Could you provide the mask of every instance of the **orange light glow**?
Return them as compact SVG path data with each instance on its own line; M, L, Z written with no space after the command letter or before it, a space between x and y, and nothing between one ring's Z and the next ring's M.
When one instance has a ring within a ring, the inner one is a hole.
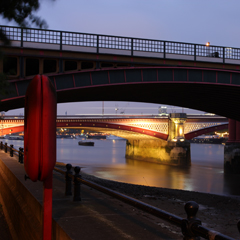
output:
M182 136L183 132L182 125L179 129L179 135Z
M210 46L210 42L208 42L207 41L206 46Z

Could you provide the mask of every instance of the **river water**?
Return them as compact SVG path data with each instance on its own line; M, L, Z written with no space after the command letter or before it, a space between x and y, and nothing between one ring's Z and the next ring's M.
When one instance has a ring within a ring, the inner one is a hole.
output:
M95 143L94 147L86 146L78 146L79 139L57 139L57 162L70 163L75 166L80 166L84 172L94 175L101 178L123 182L143 185L185 190L217 194L222 195L236 195L240 196L240 175L225 175L223 169L224 149L224 145L216 144L191 144L191 158L192 164L188 167L177 167L126 159L125 154L126 140L93 140ZM16 149L23 146L23 141L19 140L10 140L4 139L3 142L8 142L8 144L13 144Z

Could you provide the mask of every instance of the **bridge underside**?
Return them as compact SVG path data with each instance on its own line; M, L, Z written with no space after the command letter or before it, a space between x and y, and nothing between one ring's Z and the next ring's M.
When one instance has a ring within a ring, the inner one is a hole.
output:
M200 129L196 131L190 132L184 135L185 137L185 139L189 140L195 137L206 134L217 131L226 130L228 129L228 124L221 124L223 125L219 125L215 126L202 129Z
M84 88L86 89L79 89L67 91L59 91L58 96L59 102L93 101L99 101L100 98L103 101L119 101L140 102L144 102L160 104L165 104L184 107L217 114L222 116L240 121L240 112L237 107L240 100L240 88L227 85L219 85L188 83L176 83L171 82L157 83L148 83L128 84L107 86Z
M237 109L240 101L240 88L232 85L221 85L206 83L171 82L149 82L147 83L139 82L137 83L129 83L93 86L74 88L62 90L57 90L57 95L58 103L93 101L124 101L139 102L174 105L213 113L240 121L240 111ZM1 111L7 111L13 109L24 107L24 96L20 96L2 100L0 106Z
M142 140L154 140L158 139L158 138L144 134L139 133L135 132L127 131L123 130L109 129L103 128L99 128L83 127L85 128L80 128L86 131L100 132L108 134L110 134L127 139L128 140L133 139L133 140L137 139ZM75 127L74 129L76 129Z
M84 127L81 128L77 127L68 127L68 129L79 129L87 131L100 132L108 134L111 134L129 140L139 139L140 140L157 140L158 138L144 134L123 130L119 130L102 128ZM18 126L20 127L15 127L3 129L3 130L0 135L4 135L22 132L24 131L24 126Z
M150 140L154 140L159 139L148 135L135 132L128 131L124 130L120 130L103 128L85 127L66 127L69 129L79 129L87 131L100 132L108 134L110 134L127 139L133 139ZM5 135L10 134L22 132L24 131L24 126L20 126L16 127L13 127L4 129L1 131L1 135Z
M93 101L118 101L139 102L174 105L213 113L240 121L240 113L238 110L240 99L240 76L239 72L233 71L227 71L216 69L209 69L199 68L159 66L160 67L140 67L116 69L100 69L94 70L60 74L50 75L49 76L56 88L58 103ZM13 92L8 96L3 96L0 106L0 110L4 111L24 107L24 96L29 82L31 78L26 79L20 79L10 80L10 88Z

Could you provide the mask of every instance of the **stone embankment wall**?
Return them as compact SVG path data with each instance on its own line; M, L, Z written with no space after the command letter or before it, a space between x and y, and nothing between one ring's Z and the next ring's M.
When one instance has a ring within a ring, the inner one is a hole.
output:
M22 239L27 240L42 240L42 206L38 200L34 197L18 178L24 176L21 174L13 174L4 162L0 158L0 201L3 207L4 214L6 218L13 240L17 239L20 240ZM52 240L58 239L59 240L71 240L67 235L53 218L52 227ZM40 181L38 184L43 185Z
M238 142L227 142L224 147L224 171L225 173L236 174L240 174L240 143Z

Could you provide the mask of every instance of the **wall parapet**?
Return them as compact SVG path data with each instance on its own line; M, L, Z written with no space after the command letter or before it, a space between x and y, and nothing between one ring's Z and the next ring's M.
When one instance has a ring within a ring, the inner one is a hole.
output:
M3 206L3 210L13 239L36 240L42 240L42 206L40 202L36 199L28 189L21 181L18 177L21 174L12 172L9 167L16 167L13 165L17 164L16 159L6 156L4 156L4 160L0 158L0 182L1 188L0 197L0 201ZM52 225L52 240L69 240L71 239L63 230L53 218ZM42 183L38 182L34 185L38 184L41 188ZM18 169L22 169L24 167L18 165Z

